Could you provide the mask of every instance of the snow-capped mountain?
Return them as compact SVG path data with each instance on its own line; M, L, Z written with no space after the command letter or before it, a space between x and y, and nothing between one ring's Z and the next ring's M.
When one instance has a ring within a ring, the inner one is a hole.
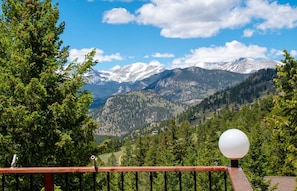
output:
M229 71L237 73L247 74L255 72L261 69L271 68L275 68L277 66L275 65L280 65L281 63L276 61L270 60L257 60L250 58L240 58L230 62L209 62L199 63L194 66L199 67L211 70L216 69Z
M144 63L134 63L134 64L123 66L117 66L113 67L110 71L98 71L94 69L93 68L91 72L89 72L88 76L90 76L88 83L91 84L99 84L103 82L111 81L120 82L118 83L129 82L133 82L144 79L151 76L152 75L159 73L165 70L163 66L161 64L155 63L146 64Z
M139 80L142 80L155 74L160 73L166 69L159 63L152 63L148 64L142 63L134 63L134 64L123 66L117 66L108 71L100 71L93 69L87 75L89 76L88 83L91 84L95 84L100 85L100 84L112 81L120 83L129 82L135 82ZM204 69L213 70L224 70L243 74L247 74L255 72L261 69L268 68L274 68L281 63L276 61L270 60L257 60L249 58L240 58L230 62L201 62L196 64L195 67L199 67Z

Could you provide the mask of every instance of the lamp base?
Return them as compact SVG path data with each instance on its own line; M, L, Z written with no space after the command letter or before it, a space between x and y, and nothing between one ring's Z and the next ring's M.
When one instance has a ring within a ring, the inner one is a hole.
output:
M231 160L231 167L238 168L239 166L238 160Z

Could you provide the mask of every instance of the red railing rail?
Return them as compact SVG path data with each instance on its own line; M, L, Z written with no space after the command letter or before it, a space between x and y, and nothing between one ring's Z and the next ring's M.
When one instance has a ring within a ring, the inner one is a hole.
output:
M0 174L44 174L44 183L45 191L54 191L54 177L53 179L54 174L63 173L89 173L112 172L227 172L231 180L233 191L249 191L253 190L246 176L241 168L234 168L223 166L132 166L104 167L100 167L96 168L92 166L88 167L32 167L10 168L0 168Z
M250 183L244 173L242 169L243 168L236 168L232 167L234 168L228 168L228 172L231 180L234 191L251 191L253 190Z
M102 172L203 172L228 171L228 167L222 166L118 166L120 167L115 166L113 167L99 167L97 170L93 167L33 167L11 168L0 168L0 174L28 174L32 173L34 174L55 173L69 173Z

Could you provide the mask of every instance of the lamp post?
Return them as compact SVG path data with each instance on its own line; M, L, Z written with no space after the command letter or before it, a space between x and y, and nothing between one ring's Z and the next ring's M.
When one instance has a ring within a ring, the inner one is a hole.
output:
M239 167L238 160L245 156L248 152L250 144L248 138L245 133L244 134L241 130L235 129L230 129L226 131L220 136L219 143L219 148L222 154L227 158L231 160L231 167Z

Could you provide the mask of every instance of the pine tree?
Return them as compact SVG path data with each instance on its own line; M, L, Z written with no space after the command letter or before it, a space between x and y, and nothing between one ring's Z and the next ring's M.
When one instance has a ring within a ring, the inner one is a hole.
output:
M36 166L59 165L63 166L86 165L89 161L89 156L96 153L96 145L94 141L93 132L97 125L93 119L88 115L88 108L92 101L91 93L80 90L85 83L84 73L93 65L94 50L86 56L85 62L80 64L76 63L67 64L68 47L62 47L62 40L58 37L64 32L65 22L58 24L59 14L58 5L53 5L51 0L2 0L2 12L0 24L0 134L1 153L0 160L0 166L8 166L14 153L18 154L18 166Z
M279 95L275 97L274 102L272 126L274 127L273 134L274 141L277 142L277 147L274 148L274 155L277 156L277 161L275 161L275 166L279 166L278 173L281 175L296 175L297 162L297 127L296 129L297 121L297 61L286 51L284 51L284 59L281 61L285 64L276 68L278 69L277 76L278 76L275 80L276 85L279 92Z

